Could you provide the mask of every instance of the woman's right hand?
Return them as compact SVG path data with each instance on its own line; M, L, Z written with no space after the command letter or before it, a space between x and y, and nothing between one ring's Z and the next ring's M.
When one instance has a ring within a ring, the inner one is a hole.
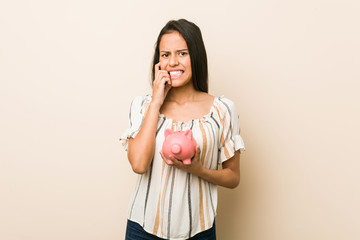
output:
M161 70L160 67L160 62L156 64L155 65L155 78L153 82L153 87L152 102L156 104L162 105L167 94L171 88L171 81L169 73L165 70Z

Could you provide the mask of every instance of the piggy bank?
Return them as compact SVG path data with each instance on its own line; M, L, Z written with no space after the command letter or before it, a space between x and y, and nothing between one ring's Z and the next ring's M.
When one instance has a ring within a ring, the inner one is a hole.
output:
M195 155L197 143L193 138L192 132L191 130L181 131L173 131L169 129L165 129L165 139L163 143L162 150L163 154L168 158L171 155L180 160L186 165L191 164L191 158ZM170 159L166 159L168 164L174 164Z

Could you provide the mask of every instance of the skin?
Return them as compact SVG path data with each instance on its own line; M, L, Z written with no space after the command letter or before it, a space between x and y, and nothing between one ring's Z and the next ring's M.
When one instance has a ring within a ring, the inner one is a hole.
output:
M155 78L153 82L153 89L152 100L145 114L143 125L135 138L130 138L128 145L128 158L134 172L141 174L145 173L149 168L153 157L155 153L155 140L158 117L159 113L163 114L168 118L178 121L188 121L192 119L200 118L209 112L210 107L213 103L214 97L206 93L195 90L192 83L191 61L186 42L178 32L174 32L163 35L159 45L160 55L159 63L155 65ZM203 179L214 184L229 188L235 188L240 183L240 151L236 151L233 157L222 163L222 169L218 170L213 170L203 167L200 161L200 147L198 147L190 165L185 165L180 161L171 156L168 157L174 162L171 166L198 176ZM174 70L180 70L184 72L180 76L175 78L168 73ZM167 165L166 159L160 151L161 156ZM143 150L140 157L138 149Z

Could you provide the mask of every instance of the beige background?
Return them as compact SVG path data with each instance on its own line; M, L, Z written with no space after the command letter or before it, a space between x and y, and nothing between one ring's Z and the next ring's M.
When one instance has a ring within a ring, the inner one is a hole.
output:
M217 224L218 240L242 239L247 240L360 239L359 146L360 99L359 95L360 37L360 3L356 1L311 0L299 1L273 0L241 1L114 1L63 0L59 1L10 1L0 0L0 240L112 240L124 238L127 206L135 184L136 175L132 172L118 138L127 126L130 102L137 95L151 93L149 82L150 64L155 40L162 26L170 19L187 18L201 27L208 54L210 75L210 94L223 95L235 101L240 114L241 130L247 149L241 157L241 185L234 190L220 188Z

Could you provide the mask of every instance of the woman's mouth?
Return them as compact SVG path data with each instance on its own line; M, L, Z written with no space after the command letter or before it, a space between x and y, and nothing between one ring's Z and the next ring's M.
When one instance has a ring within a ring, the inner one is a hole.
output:
M169 73L171 81L172 80L177 79L185 72L181 70L176 70L178 71L170 71Z

